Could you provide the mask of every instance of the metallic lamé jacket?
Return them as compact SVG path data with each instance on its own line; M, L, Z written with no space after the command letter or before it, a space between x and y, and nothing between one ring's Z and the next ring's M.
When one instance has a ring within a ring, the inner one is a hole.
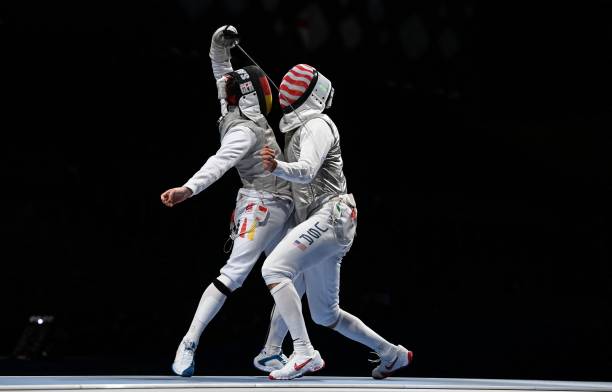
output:
M322 165L311 182L306 184L292 182L291 186L295 207L297 223L301 223L303 221L327 201L334 197L347 193L347 186L345 177L343 171L343 163L341 153L339 132L333 122L326 114L316 114L309 117L306 121L306 126L303 125L292 131L286 133L285 146L285 155L288 163L297 162L300 157L300 140L303 133L307 131L308 121L318 118L324 120L326 124L330 127L334 138L334 141Z
M260 150L266 145L278 151L279 159L283 159L281 150L277 143L276 139L272 130L263 117L257 123L242 116L237 108L228 112L221 120L219 124L219 129L221 140L230 128L237 126L243 126L250 129L255 135L257 142L251 149L235 166L239 173L244 188L273 193L283 196L291 196L291 187L289 182L268 173L264 171L263 162L260 156Z

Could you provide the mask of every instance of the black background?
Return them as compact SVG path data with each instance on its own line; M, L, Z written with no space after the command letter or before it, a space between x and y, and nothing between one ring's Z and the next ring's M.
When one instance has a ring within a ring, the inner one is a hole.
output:
M187 328L203 289L216 277L227 256L222 252L239 179L234 170L197 197L169 210L158 198L166 188L182 185L218 147L216 91L208 57L209 38L216 28L228 22L238 26L244 47L277 83L292 65L305 62L318 68L336 87L335 103L329 114L340 128L347 180L359 206L359 226L355 244L343 262L341 304L391 341L414 350L415 362L402 376L612 380L611 260L611 170L612 4L607 1L530 2L425 1L219 2L193 0L113 2L92 0L68 2L11 1L0 4L2 120L1 171L0 374L168 374L176 347ZM257 374L250 363L263 344L272 301L256 266L245 286L235 293L202 336L195 374ZM309 321L311 339L327 361L323 375L369 375L368 349ZM54 315L44 357L17 360L14 351L31 315ZM311 16L315 8L326 22L327 32L319 44L304 38L302 31L321 31ZM234 68L250 64L241 53L234 53ZM277 129L280 112L276 103L269 122ZM347 25L359 29L342 35Z

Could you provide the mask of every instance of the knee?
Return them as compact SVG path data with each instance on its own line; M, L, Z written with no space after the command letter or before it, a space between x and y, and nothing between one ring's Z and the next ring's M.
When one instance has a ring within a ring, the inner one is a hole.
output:
M270 280L275 274L274 268L269 264L267 260L266 261L262 266L261 270L261 274L263 278L267 285L274 283L275 282L270 282Z
M339 320L340 316L340 312L338 307L332 307L334 308L329 308L322 311L313 312L312 317L313 321L317 324L323 326L333 329L337 324Z
M283 269L278 267L274 261L268 258L264 263L261 269L261 273L263 278L265 282L268 286L274 285L286 280L291 280L291 274Z
M240 285L223 275L221 275L216 279L212 283L216 288L219 291L227 297L229 297L231 293L240 287Z

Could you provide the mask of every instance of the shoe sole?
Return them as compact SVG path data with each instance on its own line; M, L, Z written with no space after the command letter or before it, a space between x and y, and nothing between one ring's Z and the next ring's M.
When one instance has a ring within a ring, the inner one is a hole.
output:
M261 365L258 361L254 360L253 363L254 367L259 370L263 372L269 373L276 370L278 370L281 368L273 368L275 367Z
M401 369L405 368L412 364L414 355L412 351L408 351L407 354L408 363L406 365L399 367L396 369L392 371L388 372L381 372L381 377L377 377L373 375L371 376L375 379L379 380L384 379L390 376L394 373Z
M271 374L267 377L271 380L290 380L303 377L305 375L313 373L319 371L325 367L325 362L323 359L322 362L321 366L315 368L304 372L300 373L294 377L290 378L277 378L273 377Z
M182 372L178 372L175 368L173 363L171 367L171 368L174 374L178 376L185 377L192 377L194 373L195 364L193 363L190 367L186 369Z
M259 366L255 365L254 367L259 370L263 372L269 373L276 370L280 370L279 369L271 367Z

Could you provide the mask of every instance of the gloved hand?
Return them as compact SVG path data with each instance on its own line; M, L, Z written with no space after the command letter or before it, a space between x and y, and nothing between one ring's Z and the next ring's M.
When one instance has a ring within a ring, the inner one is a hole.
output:
M230 49L234 47L238 42L239 38L237 30L234 26L229 25L225 25L218 28L214 33L211 40L210 52L209 53L211 59L216 62L225 62L231 59Z

